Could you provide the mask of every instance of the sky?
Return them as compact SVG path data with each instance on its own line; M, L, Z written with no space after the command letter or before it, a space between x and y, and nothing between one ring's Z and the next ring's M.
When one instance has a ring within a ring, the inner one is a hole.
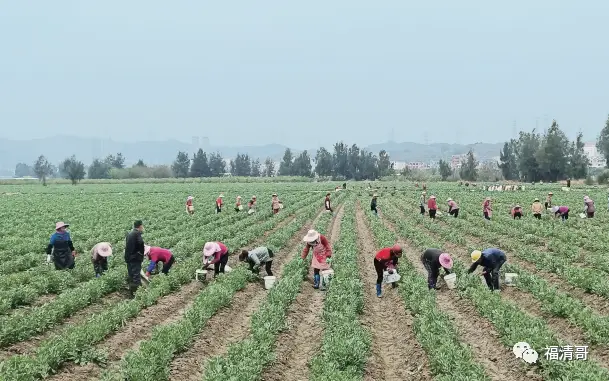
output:
M542 129L555 118L571 139L581 130L587 140L594 140L609 115L609 51L607 47L609 2L550 0L495 2L473 0L418 2L400 0L266 1L247 2L159 0L101 1L0 1L0 138L19 139L40 138L59 134L127 141L175 139L190 142L192 136L208 136L212 145L258 145L275 142L300 149L341 141L363 144L389 141L468 143L505 141L517 130Z

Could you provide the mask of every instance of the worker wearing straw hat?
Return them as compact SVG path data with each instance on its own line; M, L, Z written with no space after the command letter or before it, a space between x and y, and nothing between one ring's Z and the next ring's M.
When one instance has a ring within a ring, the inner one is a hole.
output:
M108 270L108 257L112 256L112 248L110 243L106 242L100 242L94 246L91 250L91 258L95 273L95 277L100 277L104 272Z
M457 218L459 213L459 207L457 203L451 198L448 198L447 201L449 209L448 210L450 215L451 215L455 218Z
M595 206L594 202L588 195L584 196L584 213L586 214L587 218L593 218L595 213Z
M549 192L546 199L545 205L545 209L548 210L550 208L552 208L552 200L553 192Z
M436 214L437 210L437 206L436 197L435 195L431 195L429 199L427 204L428 206L429 216L431 219L435 219Z
M536 219L541 219L542 209L543 207L539 200L539 198L535 198L531 208L533 215Z
M282 201L278 199L278 197L276 193L273 193L272 196L272 201L271 203L273 215L274 214L280 213L279 212L282 207Z
M73 269L75 265L74 257L76 256L76 251L73 245L70 234L66 229L70 225L63 222L57 222L55 226L55 232L51 235L49 243L46 250L47 258L47 263L53 262L56 270Z
M377 193L373 194L370 206L371 211L376 215L378 216L377 203Z
M425 214L425 207L427 203L426 196L426 191L424 191L421 193L420 200L420 214L423 215Z
M193 196L189 196L187 197L186 206L186 210L188 214L194 214L194 210L193 201L194 197Z
M511 213L511 214L514 220L517 219L515 218L521 219L523 215L522 208L520 205L516 205L512 208Z
M314 270L314 288L318 290L320 283L320 271L330 269L329 259L332 255L332 249L329 242L326 237L315 230L309 230L307 234L304 236L303 241L306 243L301 256L302 259L306 259L312 248L313 250L311 264Z
M175 258L170 250L158 247L152 247L145 244L144 256L148 258L150 262L147 268L146 272L146 276L149 277L151 276L151 272L155 269L159 262L163 262L162 273L167 275L170 269L175 262Z
M208 242L204 245L203 254L203 265L205 269L212 264L214 265L214 278L220 273L224 273L226 265L228 261L229 251L227 247L221 242Z
M376 293L379 298L382 296L382 284L384 275L384 271L387 270L391 275L395 270L398 264L398 260L402 255L403 250L402 250L401 246L396 244L394 246L381 249L376 254L373 262L377 274L376 289ZM395 282L391 286L396 287Z
M450 255L439 249L434 248L430 248L425 250L420 259L428 273L428 289L436 289L437 279L439 275L440 269L444 269L446 274L450 274L453 265L453 261Z
M220 194L218 198L216 200L216 213L220 213L222 209L223 203L223 194Z
M251 199L248 203L248 214L251 214L255 212L256 210L257 197L254 194Z
M243 208L241 201L241 196L237 196L235 206L235 211L238 212L242 210Z
M467 273L473 273L478 266L483 266L483 275L490 290L499 291L500 287L499 282L499 273L502 266L507 260L506 254L501 250L497 248L488 248L482 251L476 250L471 253L471 258L473 263Z

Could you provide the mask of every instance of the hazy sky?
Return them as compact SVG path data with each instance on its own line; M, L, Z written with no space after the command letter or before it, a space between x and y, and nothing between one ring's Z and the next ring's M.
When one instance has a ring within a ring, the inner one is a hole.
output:
M425 142L425 130L429 142L500 142L512 136L514 120L518 129L531 129L555 118L572 138L580 128L590 141L603 126L609 112L608 1L522 0L505 1L365 1L355 0L309 1L162 1L158 0L100 1L0 1L0 138L29 138L60 134L106 137L125 141L174 138L188 142L193 135L208 136L213 144L236 145L275 142L301 149L340 139L360 144L387 141L393 132L397 141Z

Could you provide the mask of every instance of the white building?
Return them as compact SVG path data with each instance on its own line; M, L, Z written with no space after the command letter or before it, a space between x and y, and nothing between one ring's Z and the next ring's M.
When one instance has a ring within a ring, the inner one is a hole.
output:
M598 151L594 142L587 142L584 146L584 152L590 161L590 168L601 168L605 166L605 160L602 154Z

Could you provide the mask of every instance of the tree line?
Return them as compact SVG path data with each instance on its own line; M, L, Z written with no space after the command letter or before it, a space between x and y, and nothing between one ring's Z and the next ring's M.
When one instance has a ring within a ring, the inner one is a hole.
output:
M67 178L74 184L86 177L90 179L162 178L176 177L180 178L211 177L218 177L227 175L251 177L293 176L310 177L318 176L341 180L373 180L394 174L393 165L387 152L383 150L377 155L359 147L355 144L348 146L342 142L334 144L332 153L325 148L318 149L315 157L311 158L306 150L296 155L287 147L278 167L272 158L268 157L263 162L246 154L239 154L227 162L219 152L208 153L200 149L191 156L186 152L180 151L171 165L148 166L140 159L134 166L126 167L124 156L120 153L109 155L104 159L95 159L88 167L74 156L68 157L57 166L52 165L42 154L32 166L22 163L16 164L15 177L35 176L45 184L48 178Z

